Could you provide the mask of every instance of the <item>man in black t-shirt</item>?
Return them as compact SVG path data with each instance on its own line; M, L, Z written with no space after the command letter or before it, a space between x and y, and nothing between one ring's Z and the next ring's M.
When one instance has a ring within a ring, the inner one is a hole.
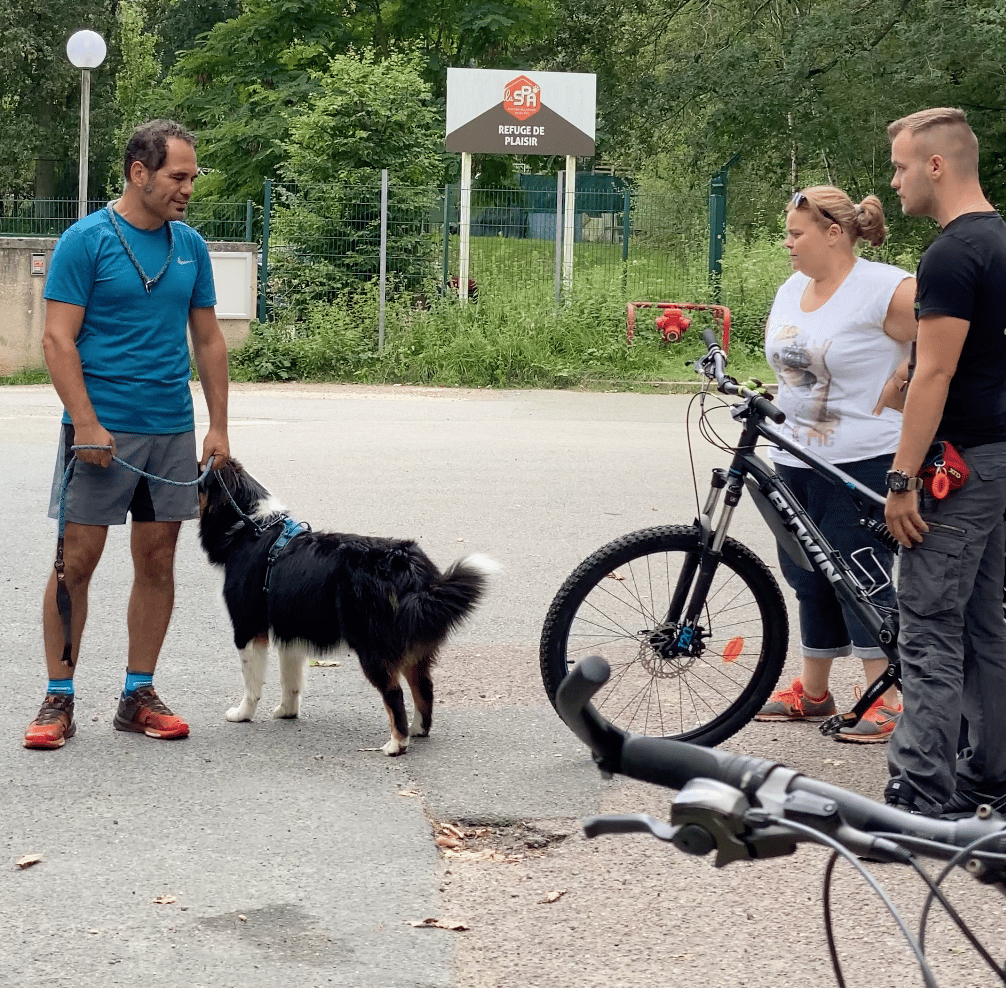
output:
M942 108L915 113L891 125L893 183L906 215L930 216L943 228L918 267L916 365L906 397L901 440L888 478L887 525L901 545L898 588L904 709L887 749L891 780L884 791L887 803L927 814L970 814L982 802L1006 809L1006 621L1003 614L1003 584L1006 556L1006 224L984 196L978 179L978 142L960 110ZM919 470L934 439L952 443L964 457L970 475L963 487L942 499L920 490ZM969 724L968 746L958 753L958 727L962 713Z

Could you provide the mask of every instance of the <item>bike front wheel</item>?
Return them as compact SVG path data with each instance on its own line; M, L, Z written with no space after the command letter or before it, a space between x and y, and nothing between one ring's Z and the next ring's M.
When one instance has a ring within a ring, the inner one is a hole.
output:
M612 677L592 701L601 714L623 730L713 747L746 725L766 701L781 675L788 646L788 620L783 596L772 573L754 553L736 540L725 538L717 568L694 628L687 637L672 610L672 598L694 585L696 566L702 552L700 532L696 526L661 526L628 534L595 551L567 579L551 604L543 628L539 653L543 683L554 707L557 687L577 660L596 653L606 658Z

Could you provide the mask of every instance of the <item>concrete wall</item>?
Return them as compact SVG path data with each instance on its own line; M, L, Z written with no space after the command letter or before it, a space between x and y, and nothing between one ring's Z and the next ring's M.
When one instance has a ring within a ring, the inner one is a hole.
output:
M44 363L41 346L45 305L43 297L45 278L56 242L56 238L18 238L0 237L0 377L26 370L43 369ZM230 348L241 343L248 334L256 291L255 280L257 248L256 244L215 242L208 245L212 255L243 254L252 256L248 266L252 304L248 318L220 318L220 325ZM41 270L42 274L32 274L33 270Z

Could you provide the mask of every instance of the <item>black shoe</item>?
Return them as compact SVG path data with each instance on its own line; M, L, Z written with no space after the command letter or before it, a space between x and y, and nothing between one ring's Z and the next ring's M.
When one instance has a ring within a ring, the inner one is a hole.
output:
M930 816L930 811L919 806L915 798L915 792L909 784L902 779L896 778L890 780L887 784L884 791L884 799L886 805L899 810L916 815Z
M958 817L974 815L980 805L988 804L995 811L1002 813L1006 812L1006 793L995 794L964 786L959 786L952 797L943 807L941 815Z

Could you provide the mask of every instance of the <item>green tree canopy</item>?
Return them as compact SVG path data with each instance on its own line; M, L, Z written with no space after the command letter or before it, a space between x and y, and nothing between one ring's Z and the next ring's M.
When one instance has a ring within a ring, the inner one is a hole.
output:
M90 157L93 195L102 181L111 149L115 121L113 91L117 66L115 0L81 0L72 4L51 3L46 0L0 0L0 158L4 162L0 192L31 196L37 185L40 197L76 196L80 89L80 71L68 62L65 45L75 31L86 27L101 33L110 48L103 66L91 72Z

